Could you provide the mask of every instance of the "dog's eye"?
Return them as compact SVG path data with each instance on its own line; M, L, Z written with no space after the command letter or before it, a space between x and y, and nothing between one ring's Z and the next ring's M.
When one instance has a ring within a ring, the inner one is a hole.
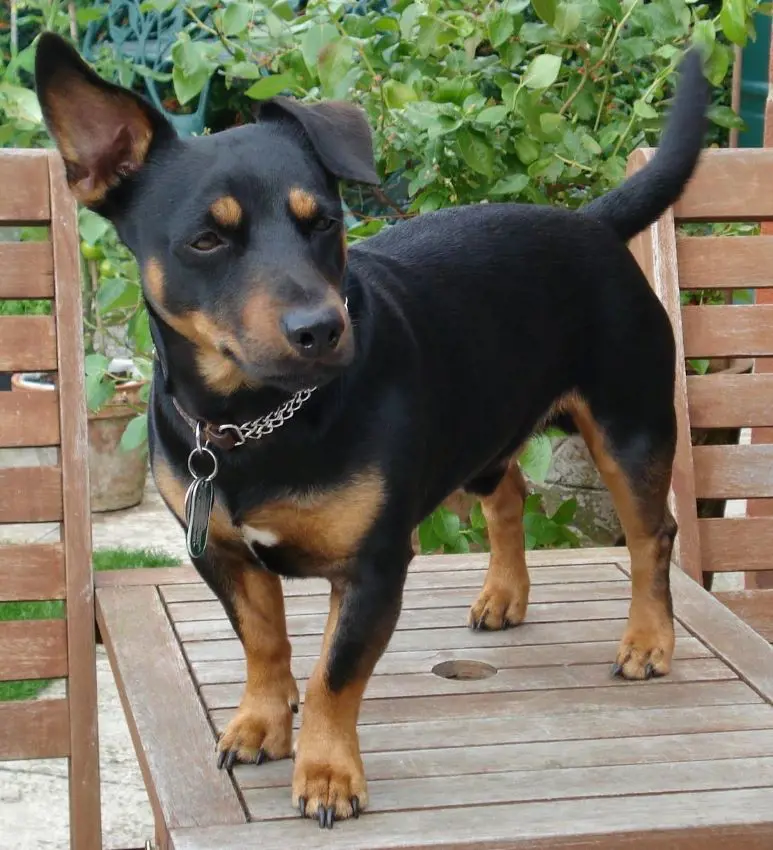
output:
M327 216L321 215L314 221L313 230L317 232L326 232L331 230L339 223L334 219Z
M190 242L190 247L199 252L204 253L208 253L216 250L226 243L213 231L207 231L198 235L195 239Z

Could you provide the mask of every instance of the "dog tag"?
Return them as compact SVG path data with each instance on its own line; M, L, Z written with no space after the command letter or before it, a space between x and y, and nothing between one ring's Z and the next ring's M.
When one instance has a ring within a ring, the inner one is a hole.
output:
M207 544L209 524L214 502L214 490L212 481L207 478L197 478L190 486L186 501L186 520L187 524L186 543L189 556L193 559L201 557L205 552Z

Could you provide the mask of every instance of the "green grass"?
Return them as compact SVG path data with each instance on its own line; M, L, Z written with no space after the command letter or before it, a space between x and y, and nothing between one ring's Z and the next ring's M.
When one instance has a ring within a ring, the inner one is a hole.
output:
M93 562L95 571L103 571L129 568L175 566L179 564L179 559L159 550L115 548L98 550L93 553ZM51 619L62 619L65 615L65 603L61 601L37 601L35 602L10 602L0 603L0 621ZM0 701L31 699L48 684L51 680L0 681Z

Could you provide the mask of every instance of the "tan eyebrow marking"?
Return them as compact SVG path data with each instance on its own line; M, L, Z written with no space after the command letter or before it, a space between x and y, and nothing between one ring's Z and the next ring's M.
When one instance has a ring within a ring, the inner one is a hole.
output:
M223 227L232 229L238 227L241 222L243 213L241 206L236 199L231 196L223 196L214 201L210 207L210 212L218 223Z
M318 211L318 207L317 202L313 195L305 190L298 187L295 187L290 190L289 197L289 206L292 213L301 221L308 221L314 218Z

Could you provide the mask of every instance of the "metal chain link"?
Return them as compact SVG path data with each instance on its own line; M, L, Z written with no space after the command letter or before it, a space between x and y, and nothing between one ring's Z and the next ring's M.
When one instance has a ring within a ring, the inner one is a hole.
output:
M297 391L288 401L272 412L254 420L237 425L230 424L220 425L216 430L221 435L229 431L233 432L237 438L236 446L242 445L247 439L259 440L283 425L306 403L317 387Z

